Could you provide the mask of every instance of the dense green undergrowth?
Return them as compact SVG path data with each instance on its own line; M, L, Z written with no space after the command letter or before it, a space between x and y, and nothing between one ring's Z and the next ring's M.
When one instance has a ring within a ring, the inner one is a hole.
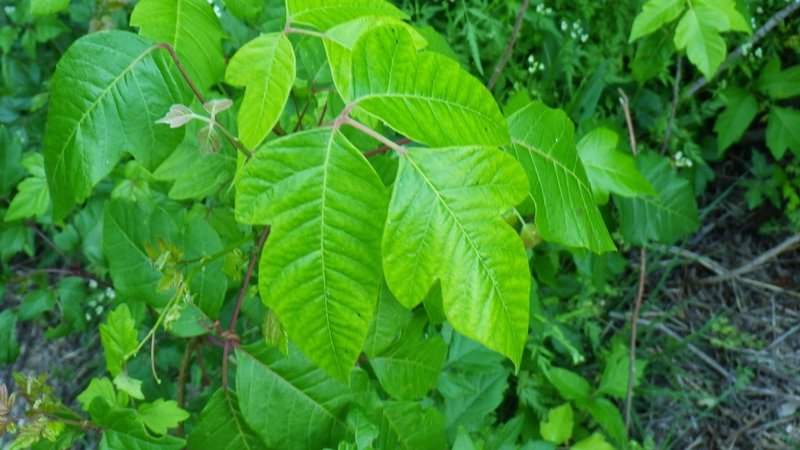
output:
M680 242L700 226L697 200L715 176L711 165L732 148L747 148L753 176L743 183L751 208L770 202L796 228L800 203L796 155L800 154L800 75L798 22L778 20L765 36L754 34L772 15L794 7L785 1L681 0L620 1L613 9L593 1L516 2L481 0L448 2L200 0L25 0L0 3L3 95L0 105L0 195L3 310L0 314L0 363L12 364L20 352L16 328L26 322L45 329L46 339L98 333L105 363L76 398L56 398L45 374L15 374L15 384L0 389L0 432L16 436L11 448L64 448L98 442L101 448L577 449L654 448L636 420L626 425L625 404L649 367L645 358L631 357L630 330L603 326L608 311L627 311L636 289L626 255L635 248ZM744 56L723 66L727 53L742 43ZM767 144L749 153L751 132ZM24 401L24 418L10 407ZM513 31L522 6L521 32Z

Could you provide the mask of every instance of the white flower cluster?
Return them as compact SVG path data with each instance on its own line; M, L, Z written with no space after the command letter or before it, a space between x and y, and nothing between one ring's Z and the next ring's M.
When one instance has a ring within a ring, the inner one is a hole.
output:
M111 300L115 299L116 293L112 287L108 287L96 297L88 302L87 305L90 309L85 314L86 321L91 321L92 317L100 317L103 313L105 309L104 303L106 299ZM89 288L93 290L98 289L98 282L91 278L88 283Z
M680 168L689 168L693 167L693 161L689 158L684 155L682 151L677 151L673 157L674 159L674 163L675 167Z
M533 74L538 71L542 71L545 69L545 65L541 62L537 62L533 54L530 54L527 59L528 63L528 69L527 69L530 74Z
M580 40L580 42L584 43L588 40L589 36L579 21L574 22L570 25L566 20L562 20L560 26L561 30L565 32L569 31L571 38Z
M547 15L552 15L553 13L553 9L549 7L546 6L545 3L538 3L536 7L536 11L538 14Z

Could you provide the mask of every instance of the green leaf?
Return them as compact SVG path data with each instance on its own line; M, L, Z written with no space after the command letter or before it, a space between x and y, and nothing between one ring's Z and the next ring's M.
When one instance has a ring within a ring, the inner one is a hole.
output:
M142 400L145 398L142 390L142 381L131 377L123 372L115 376L113 380L114 385L119 391L124 393L137 400Z
M785 99L798 96L800 95L800 65L796 65L785 70L781 70L779 59L772 59L763 70L758 79L757 85L759 90L775 100Z
M652 154L642 154L637 159L637 167L660 194L656 196L631 199L618 197L615 202L620 210L620 227L623 236L629 243L640 246L652 241L669 244L695 231L699 225L698 209L691 186L688 181L679 177L671 167L668 159Z
M540 433L545 440L558 444L562 444L572 436L572 430L574 425L573 418L573 410L568 402L558 407L551 409L548 413L547 420L540 421Z
M540 102L535 102L515 113L508 119L513 142L506 150L522 163L529 180L529 195L535 206L535 223L544 239L573 247L585 247L597 253L612 251L616 249L594 200L586 173L575 148L573 124L563 111L551 109Z
M481 82L464 71L458 63L434 52L417 52L413 35L403 26L385 25L369 31L360 38L353 50L353 100L363 110L387 123L392 128L414 141L434 146L469 145L499 146L509 142L508 128L497 104L490 93Z
M411 320L412 314L409 310L399 303L393 295L385 283L381 287L375 312L364 346L365 353L370 357L378 355L387 351L392 344L401 336L401 332Z
M121 408L112 406L99 399L92 402L90 406L90 411L93 421L104 431L99 444L99 449L104 450L179 450L185 446L185 440L167 435L155 438L147 431L143 422L135 410L128 408Z
M518 366L528 331L530 279L524 248L516 234L502 219L500 213L522 200L527 186L525 175L517 163L497 149L485 147L452 147L448 148L412 148L401 158L383 238L383 253L387 284L402 304L410 309L420 303L436 280L441 280L443 306L449 322L461 333L510 358Z
M119 294L134 301L142 301L157 307L165 306L171 295L172 290L161 293L158 288L163 276L145 251L145 246L155 242L158 238L169 243L177 228L166 213L151 210L147 203L139 202L132 202L125 200L111 200L106 203L104 218L103 236L104 252L108 260L111 277Z
M328 128L295 134L269 143L261 148L242 170L237 180L236 209L237 220L244 223L272 225L272 232L264 248L259 270L259 287L264 303L275 310L288 335L309 358L337 378L345 381L362 348L371 320L381 281L380 239L386 207L385 188L375 172L358 150L339 132Z
M31 6L31 13L34 15L45 15L52 14L63 11L65 9L69 6L69 0L32 0L30 4Z
M716 9L724 13L728 19L730 30L744 32L751 34L752 30L751 26L741 13L737 9L737 0L693 0L694 4L706 6L710 8Z
M714 126L714 131L718 134L717 145L717 151L718 155L722 155L730 146L739 140L755 118L758 112L758 104L754 95L749 92L739 88L734 87L725 91L724 96L726 103L726 108L718 117Z
M785 108L777 106L773 106L770 110L766 136L766 142L768 147L776 159L780 160L788 147L794 154L800 156L800 111L793 109Z
M569 449L573 450L616 450L613 446L606 441L602 434L594 433L589 437L582 440L578 442Z
M89 196L94 185L107 176L126 151L130 151L149 171L158 166L179 143L183 134L183 130L173 130L155 123L174 103L184 103L185 90L167 64L162 53L154 54L155 49L150 42L131 33L120 31L106 31L87 35L77 40L66 52L58 64L53 80L44 141L45 168L53 202L54 220L60 221L79 203Z
M16 321L16 314L14 310L10 309L6 309L0 313L0 363L5 364L13 363L19 355L20 349L17 338Z
M19 308L18 315L18 320L23 321L28 321L33 319L45 312L50 311L56 307L56 298L54 292L50 290L36 290L24 296Z
M27 169L31 176L25 179L17 186L18 192L12 200L4 217L4 221L10 221L36 217L40 218L48 212L50 205L50 191L49 193L44 167L44 160L41 153L29 153L23 159L22 164Z
M421 340L421 336L409 333L403 336L400 342L391 350L374 357L370 358L370 363L382 387L394 398L400 400L413 400L425 396L436 384L445 358L446 348L444 341L439 336Z
M143 403L139 405L138 410L139 416L143 423L153 432L158 435L165 435L169 429L176 428L182 422L190 417L189 413L178 406L176 401L169 400L158 399L151 403Z
M657 30L666 24L673 21L683 12L685 4L685 0L649 0L643 7L642 12L637 15L633 23L631 33L629 39L629 43L641 37L649 34Z
M139 35L157 42L165 42L172 46L189 75L201 90L208 89L222 78L225 64L221 42L225 35L219 20L213 10L212 6L205 0L139 0L131 15L130 26L139 28Z
M253 353L237 350L238 365L236 375L239 404L243 416L249 425L270 448L317 449L334 444L344 437L346 431L345 410L352 397L349 389L296 353L286 359L275 349L266 350L261 349L258 359Z
M625 197L636 197L644 194L655 195L656 191L637 169L634 158L626 154L616 151L619 136L611 130L604 128L598 128L583 137L577 145L578 154L584 166L595 196L600 204L607 204L609 191Z
M636 51L633 61L631 61L630 66L634 80L642 84L666 72L668 67L673 61L674 45L671 33L663 29L658 32L651 34L642 39L638 45Z
M624 399L627 394L627 388L630 371L630 364L629 355L627 347L618 343L613 346L611 353L605 357L605 365L597 392L599 394L607 394L620 399ZM634 386L638 386L639 382L644 374L645 362L637 359L634 381Z
M725 12L699 4L690 7L678 24L674 38L675 47L679 50L686 50L688 58L706 78L711 78L722 63L726 55L726 45L719 33L730 29L729 19Z
M388 450L400 449L405 450L440 450L446 447L446 441L444 433L444 419L439 411L431 407L423 410L419 403L411 402L387 402L382 411L380 432L377 443L377 448Z
M592 390L587 380L572 371L556 367L550 367L545 373L546 377L557 390L562 397L567 400L572 400L582 404L591 398Z
M138 343L136 327L136 324L131 315L127 305L123 303L114 309L108 316L106 322L100 325L100 336L106 360L106 367L109 373L113 376L120 374L129 356L136 348Z
M249 148L256 148L270 132L283 111L294 83L296 72L296 60L292 46L287 36L281 33L270 33L255 38L238 50L231 59L225 75L225 82L234 86L246 88L244 98L238 114L238 127L241 141Z
M627 441L627 434L624 422L619 410L615 404L603 398L595 398L590 401L587 406L590 413L596 422L618 445L623 446Z
M236 393L228 389L219 389L214 394L203 409L196 424L189 435L187 446L188 450L203 450L207 449L230 450L258 450L267 449L261 441L246 424L240 410Z
M407 15L385 0L286 0L287 12L287 22L308 25L312 26L322 31L328 30L334 26L358 18L368 16L386 16L401 19L408 19Z
M99 398L111 405L125 406L123 405L119 405L117 395L114 386L109 378L105 377L101 378L94 378L91 380L89 385L77 398L81 405L81 410L89 412L90 405L95 398Z
M222 251L224 247L222 241L212 226L200 216L196 215L190 220L184 232L183 240L184 258L188 260L201 260L196 264L191 264L187 266L188 273L195 273L188 284L195 303L207 316L213 319L218 319L220 311L224 302L224 297L228 283L228 278L222 271L223 260L219 259L209 262L204 259Z
M261 0L224 0L224 3L228 10L237 18L241 20L254 20L258 18L264 9L264 2Z
M24 176L25 172L21 164L23 142L18 136L13 136L3 124L0 128L0 163L3 169L0 172L0 197L6 197L17 184Z

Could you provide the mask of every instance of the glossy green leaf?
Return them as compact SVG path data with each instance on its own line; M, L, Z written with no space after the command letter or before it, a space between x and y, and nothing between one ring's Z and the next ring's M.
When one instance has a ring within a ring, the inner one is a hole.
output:
M679 177L672 168L668 159L651 154L642 154L637 159L637 166L659 194L658 196L643 197L632 199L619 197L615 200L620 212L620 226L623 237L630 243L636 245L644 245L649 242L672 243L696 230L699 225L698 211L692 188L689 182Z
M179 450L185 446L185 441L169 435L154 437L147 431L143 422L135 410L128 408L121 408L110 405L98 397L90 404L90 413L94 422L103 430L98 449L105 450Z
M86 35L75 42L66 52L60 61L53 78L44 143L45 166L53 203L53 214L56 221L63 219L75 205L89 196L94 185L107 176L126 151L131 152L149 171L157 167L180 142L183 131L155 124L156 120L165 114L173 103L182 103L185 97L185 89L169 67L163 53L158 53L149 41L130 33L121 31L107 31Z
M169 400L158 399L151 403L143 403L138 406L138 412L140 418L147 428L157 435L165 435L169 429L176 428L182 422L189 418L189 413L178 406L176 401Z
M121 392L137 400L144 400L144 395L142 389L143 382L141 380L133 378L125 372L122 372L114 377L113 382L114 386Z
M240 408L243 416L251 428L270 448L318 449L337 443L346 433L345 410L352 396L348 388L296 353L288 358L284 358L277 349L261 350L258 357L251 353L238 350L236 380Z
M81 409L88 412L91 403L95 398L99 398L103 401L110 405L116 405L123 406L125 405L119 405L117 394L111 380L106 377L101 378L94 378L90 381L89 385L81 394L77 396L77 400L82 404Z
M775 158L779 160L782 158L786 150L789 149L796 155L800 155L800 110L773 106L770 110L769 118L767 128L766 143Z
M530 184L529 195L535 206L535 223L544 239L573 247L585 247L597 253L612 251L616 249L594 200L586 173L575 148L573 124L563 111L551 109L540 102L535 102L513 114L509 119L513 143L506 150L523 164Z
M643 194L655 195L656 191L637 169L634 158L624 153L617 151L618 135L614 132L605 128L597 128L582 138L577 145L577 150L584 167L595 196L600 204L607 204L609 191L625 197L636 197Z
M385 282L381 287L375 312L368 333L364 346L364 351L370 357L383 353L400 337L402 331L410 321L412 316L411 312L395 299Z
M222 251L224 247L222 241L212 226L200 216L195 216L190 220L185 229L183 239L184 259L191 261L200 261L199 263L188 265L187 271L194 274L189 283L189 289L192 295L194 303L209 317L217 320L224 301L224 297L228 283L228 278L222 271L223 259L218 259L210 262L203 260Z
M780 60L772 59L763 70L758 79L758 89L773 99L777 100L800 96L800 65L796 65L781 71Z
M657 30L666 24L676 19L684 11L685 0L650 0L644 4L642 12L637 15L633 23L629 41L632 42L641 37L649 34Z
M414 141L434 146L469 145L499 146L509 142L508 128L498 106L490 93L481 82L464 71L458 63L434 52L417 52L413 35L403 26L385 25L369 31L360 37L353 50L353 100L363 110L387 123L392 128Z
M139 28L139 35L157 42L169 43L175 50L180 60L192 79L201 90L208 89L222 78L224 67L224 59L221 42L225 35L219 20L213 10L212 6L205 0L139 0L131 15L130 26Z
M16 186L18 191L12 200L4 217L4 221L10 221L36 217L40 218L46 214L50 206L50 194L47 183L43 158L40 153L28 153L22 161L22 164L31 175Z
M19 343L17 339L16 314L14 310L10 309L6 309L0 313L0 363L4 364L9 364L14 362L18 356L20 351Z
M239 110L238 121L239 137L248 148L256 148L270 132L283 111L294 83L296 71L296 60L292 46L287 36L281 33L271 33L257 37L246 44L235 53L231 60L225 75L225 82L234 86L246 88L243 102Z
M540 433L545 440L558 444L562 444L572 436L572 430L574 425L573 416L573 411L569 403L567 403L552 409L548 413L547 419L542 421L540 425Z
M742 13L737 10L738 6L743 5L735 0L695 0L690 3L697 5L701 5L718 10L725 14L728 20L730 30L743 32L752 33L752 28Z
M689 8L678 24L674 38L675 47L679 50L686 50L688 58L706 78L711 78L722 63L726 55L727 50L725 42L719 33L730 29L729 19L724 12L704 5L700 4Z
M608 443L605 439L601 433L595 433L587 438L581 440L576 443L569 448L572 450L615 450L615 447Z
M360 17L371 16L384 16L405 19L409 17L386 0L286 0L287 22L309 25L324 31L334 26Z
M419 403L409 402L387 402L382 411L380 430L376 448L387 450L440 450L446 447L446 441L444 433L444 419L439 411L434 408L423 409Z
M738 141L745 133L755 118L758 112L758 104L754 95L749 92L739 88L731 88L725 91L724 96L726 104L726 108L718 117L714 126L714 131L718 134L717 143L717 151L718 155L722 155L730 146Z
M546 377L553 385L564 399L577 401L582 403L588 401L592 394L590 385L583 377L571 371L556 367L551 367L545 373Z
M236 213L238 221L253 224L272 224L272 233L264 248L259 271L259 287L264 304L274 309L289 336L310 359L339 379L346 380L362 348L372 317L381 282L380 241L386 207L385 188L375 172L358 150L340 133L328 127L275 140L261 148L242 170L237 180Z
M412 400L420 398L427 394L436 384L445 358L446 348L444 341L439 337L424 339L412 333L405 335L397 345L388 351L370 358L370 363L382 387L394 398L400 400Z
M122 297L136 301L143 301L158 307L164 306L171 296L171 292L162 292L157 289L163 276L145 250L145 245L154 245L158 238L169 241L172 234L178 231L165 213L153 212L146 203L121 200L112 200L107 203L105 208L103 234L104 252L108 260L110 272L115 288Z
M390 205L383 241L383 253L387 284L402 304L410 309L420 303L436 280L441 280L443 305L448 321L461 333L508 357L518 365L527 335L529 304L530 278L523 246L516 234L501 218L500 212L523 200L527 185L524 173L515 161L497 149L485 147L453 147L436 149L412 148L401 159Z
M116 308L109 314L105 323L101 324L99 328L101 341L106 361L106 368L112 376L116 376L121 373L129 356L136 348L138 343L136 327L127 305L123 303Z
M213 448L219 450L265 450L266 446L262 442L249 427L242 416L236 393L230 390L219 389L214 394L203 409L197 422L188 437L187 450L204 450Z
M45 15L52 14L65 10L69 5L69 0L31 0L30 5L32 15Z

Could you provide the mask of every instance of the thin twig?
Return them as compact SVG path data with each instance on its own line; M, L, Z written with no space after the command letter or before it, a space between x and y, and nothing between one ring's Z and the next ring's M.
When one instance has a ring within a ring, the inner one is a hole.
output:
M729 54L716 73L720 73L731 65L738 59L745 54L746 49L750 48L762 39L781 22L800 8L800 2L794 1L776 13L755 32L752 38L746 43L740 46ZM698 91L707 85L710 80L705 77L702 77L691 84L684 95L686 97L691 97Z
M269 225L264 228L251 258L238 296L236 302L232 316L227 330L229 335L233 336L241 308L243 302L262 249L270 233L271 228ZM232 345L235 340L229 337L225 337L223 349L222 376L222 387L227 390L227 378L228 356Z
M632 309L631 332L629 358L629 375L627 387L625 406L625 422L626 430L630 430L632 410L633 392L636 373L636 359L638 320L644 295L646 282L647 251L644 246L640 250L640 257L639 274L637 292ZM634 156L638 155L638 150L633 122L629 103L629 99L625 92L620 88L619 90L621 103L625 117L629 134L631 151Z
M369 127L349 117L345 116L340 119L340 123L343 125L348 125L356 129L382 143L386 146L395 151L400 155L405 155L406 151L403 147L392 141L376 131ZM372 153L375 151L367 152L368 153Z
M197 339L195 338L187 342L180 368L177 383L177 396L176 400L179 408L185 408L185 399L187 379L191 357L196 345ZM182 422L178 425L177 434L178 437L183 437L184 433L184 423Z
M661 149L661 155L666 152L673 128L680 98L680 88L682 73L683 58L679 55L678 55L677 59L674 84L673 89L673 98L671 106L670 114Z
M154 47L167 50L174 63L180 72L185 81L201 104L205 104L206 102L205 98L191 79L181 62L174 48L169 43L161 42Z
M786 251L791 249L800 244L800 234L796 234L791 236L779 244L768 250L749 262L735 269L722 274L699 280L697 281L703 284L711 284L723 282L735 278L737 278L756 269L771 259Z
M378 154L385 153L393 148L388 145L384 145L370 151L364 153L363 155L367 158L374 156ZM396 141L395 140L395 144L400 145L404 145L412 142L409 138L404 138Z
M508 43L500 60L495 68L491 77L487 85L488 90L492 90L498 81L500 75L506 66L511 55L517 38L521 29L524 19L525 14L530 2L529 0L524 0L520 6L513 30Z

